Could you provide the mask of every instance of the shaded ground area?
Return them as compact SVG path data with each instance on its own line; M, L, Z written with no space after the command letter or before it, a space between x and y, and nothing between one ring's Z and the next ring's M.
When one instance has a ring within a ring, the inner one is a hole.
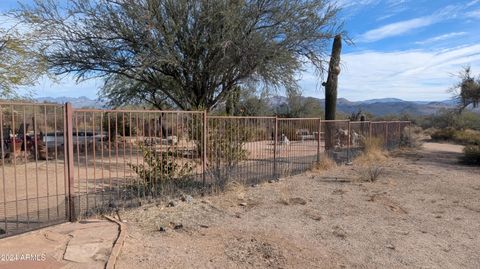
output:
M91 220L74 223L67 223L0 240L0 269L45 268L45 269L66 268L76 269L85 268L104 268L110 254L112 246L117 237L118 232L118 228L116 224L108 221L91 219Z
M169 207L164 204L152 204L121 213L122 218L126 219L129 227L129 233L116 268L332 268L353 267L412 268L480 268L480 198L480 168L458 165L457 160L462 148L446 144L427 143L422 150L415 152L396 152L387 162L384 176L374 183L359 182L359 167L354 165L340 167L324 172L313 172L251 187L232 185L226 193L211 197L193 198L186 196L185 201L176 201Z

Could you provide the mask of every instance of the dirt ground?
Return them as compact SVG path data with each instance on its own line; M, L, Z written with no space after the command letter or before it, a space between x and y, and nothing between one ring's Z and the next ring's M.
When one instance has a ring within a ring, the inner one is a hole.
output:
M413 268L480 268L480 168L459 165L457 160L462 148L454 145L426 143L421 150L392 153L385 165L384 174L376 182L362 182L358 179L360 169L357 165L337 167L323 172L313 172L251 187L232 185L226 193L208 197L186 197L185 201L177 201L170 207L164 204L151 204L121 213L122 218L127 221L129 233L116 268L334 268Z

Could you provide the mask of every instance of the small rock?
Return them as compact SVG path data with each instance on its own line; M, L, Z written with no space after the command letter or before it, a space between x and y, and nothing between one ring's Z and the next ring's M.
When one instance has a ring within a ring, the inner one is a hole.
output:
M247 207L247 203L243 202L238 205L245 207L246 205Z
M170 201L167 206L168 207L175 207L176 205L177 204L173 201Z
M268 182L269 183L274 183L274 180L269 179Z
M387 244L386 247L386 248L394 250L395 248L395 246L391 244Z
M207 225L200 224L202 225L198 225L202 228L209 228L209 226Z
M0 229L0 234L4 234L7 232L1 228Z
M182 229L183 228L183 224L175 224L174 226L174 230Z
M166 232L166 229L164 227L160 226L158 230L158 231L162 232Z
M296 198L291 198L289 199L289 203L293 205L293 204L297 204L304 205L308 202L304 199L299 197L294 197Z

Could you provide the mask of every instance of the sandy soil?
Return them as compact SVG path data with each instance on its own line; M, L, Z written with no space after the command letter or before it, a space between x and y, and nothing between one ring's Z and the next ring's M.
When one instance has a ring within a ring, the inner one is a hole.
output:
M453 145L427 143L419 152L397 152L385 163L385 174L377 181L373 183L358 181L360 168L356 165L339 167L323 172L314 172L252 187L231 186L227 192L216 196L195 198L191 201L175 201L175 206L169 207L163 204L152 204L121 213L129 227L129 234L116 268L333 268L354 267L375 268L480 268L480 176L480 168L458 165L457 160L462 147Z

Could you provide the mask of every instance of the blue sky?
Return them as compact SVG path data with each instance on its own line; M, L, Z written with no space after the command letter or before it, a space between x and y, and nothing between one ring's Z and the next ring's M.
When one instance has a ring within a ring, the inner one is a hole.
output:
M446 100L452 95L447 90L457 81L455 75L465 66L470 65L475 73L480 74L480 0L339 0L338 3L344 8L341 15L345 22L345 29L356 44L352 46L344 46L342 57L342 70L339 83L339 96L352 100L361 100L377 98L392 97L408 100ZM86 96L94 98L102 82L92 80L78 84L70 77L64 77L59 84L53 84L47 80L43 80L34 88L37 96ZM306 96L323 97L323 90L309 66L305 66L305 71L299 76L301 88ZM16 0L0 0L0 11L5 11L18 6Z

